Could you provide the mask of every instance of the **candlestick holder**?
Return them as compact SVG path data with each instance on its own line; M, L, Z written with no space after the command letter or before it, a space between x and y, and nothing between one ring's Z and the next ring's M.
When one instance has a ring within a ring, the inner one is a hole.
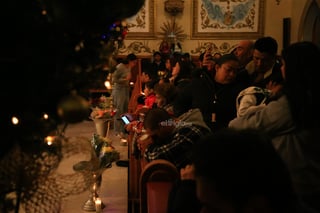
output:
M120 158L119 153L111 146L111 142L105 139L98 135L94 134L91 143L92 150L91 151L91 159L88 161L81 161L74 165L73 168L76 172L77 171L85 172L92 177L90 181L89 197L82 207L83 211L96 211L96 199L99 198L98 191L100 189L102 180L102 175L105 170L112 167L112 163ZM105 204L101 202L101 209L105 208ZM101 199L99 199L99 210L100 208L100 203Z
M104 171L102 171L93 172L92 179L93 177L93 180L92 187L91 187L88 200L85 202L82 208L85 211L96 211L96 202L95 202L98 197L99 199L99 196L98 191L101 186L102 178L102 172ZM105 206L105 205L101 200L101 208L102 210Z
M106 168L97 168L97 162L95 161L81 161L75 165L74 164L73 169L77 171L90 171L92 174L92 184L89 191L89 197L87 201L83 204L82 209L85 211L96 211L96 198L100 198L98 192L101 186L102 179L102 175ZM106 205L102 202L101 202L101 208L102 210L105 206Z

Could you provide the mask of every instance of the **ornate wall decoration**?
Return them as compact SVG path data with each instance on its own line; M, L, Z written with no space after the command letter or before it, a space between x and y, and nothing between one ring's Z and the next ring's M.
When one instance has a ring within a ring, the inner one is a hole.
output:
M154 29L154 0L145 0L145 4L143 6L136 15L133 16L126 19L127 24L128 26L128 31L129 29L127 36L128 39L142 39L140 38L147 39L153 39L155 38Z
M204 52L205 52L209 45L212 49L212 54L218 52L222 54L230 53L236 46L237 45L233 45L228 42L224 42L222 43L218 46L216 43L212 42L199 42L197 47L193 50L190 51L191 54L198 55Z
M228 39L251 38L256 38L263 35L264 13L264 0L194 0L193 11L193 23L192 38L219 38Z
M147 42L135 41L128 44L128 45L120 49L119 50L119 55L126 55L127 53L142 54L140 53L148 54L152 54L153 52L149 46Z
M169 54L173 52L181 52L182 50L181 42L185 40L187 35L185 34L182 26L176 23L174 18L170 21L164 22L162 26L159 28L163 31L159 33L159 34L162 41L159 48L162 53L165 54ZM164 46L166 46L168 51L165 51Z
M163 23L163 25L159 28L163 31L159 33L162 39L162 40L166 40L173 43L174 42L181 42L186 39L186 34L185 34L182 26L177 24L174 20L172 21L168 21Z

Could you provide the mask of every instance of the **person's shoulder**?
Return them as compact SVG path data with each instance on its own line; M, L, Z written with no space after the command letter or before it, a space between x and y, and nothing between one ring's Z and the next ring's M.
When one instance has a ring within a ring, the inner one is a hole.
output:
M265 88L254 86L250 86L245 88L240 92L245 95L248 94L255 94L259 93L260 94L264 94L268 95L270 92L271 91Z
M156 97L155 93L151 93L146 97L145 101L153 101L157 98Z
M245 67L245 69L250 76L253 72L254 74L255 68L254 61L253 60L249 62Z
M156 94L153 92L149 94L149 97L154 98L156 97Z
M116 70L114 71L120 70L118 69L123 69L125 66L126 65L122 63L118 63L120 64L116 65Z

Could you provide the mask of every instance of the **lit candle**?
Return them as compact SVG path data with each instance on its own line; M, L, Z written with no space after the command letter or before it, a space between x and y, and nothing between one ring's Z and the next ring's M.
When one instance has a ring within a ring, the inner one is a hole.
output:
M96 198L95 201L95 203L96 213L101 213L102 211L101 205L102 203L100 198Z
M104 84L107 89L112 89L111 82L109 81L105 81Z
M96 192L97 188L97 187L96 183L94 183L92 188L93 192Z

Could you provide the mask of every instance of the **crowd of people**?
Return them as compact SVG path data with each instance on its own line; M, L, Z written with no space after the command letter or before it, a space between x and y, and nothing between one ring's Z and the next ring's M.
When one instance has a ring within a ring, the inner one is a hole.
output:
M144 84L144 100L135 114L143 116L143 122L133 121L124 127L126 134L136 130L139 122L138 136L144 135L143 140L136 136L134 142L140 153L138 157L147 162L157 159L165 159L173 163L181 172L181 177L170 195L168 213L181 212L320 212L320 145L317 141L317 132L319 128L319 117L316 111L317 94L315 90L316 73L320 56L320 48L311 42L303 41L294 43L279 52L277 40L269 36L265 36L254 41L242 40L232 52L224 54L214 54L208 50L199 56L200 63L196 66L190 59L188 54L174 54L166 58L161 58L161 52L154 53L154 61L144 75L150 76Z

